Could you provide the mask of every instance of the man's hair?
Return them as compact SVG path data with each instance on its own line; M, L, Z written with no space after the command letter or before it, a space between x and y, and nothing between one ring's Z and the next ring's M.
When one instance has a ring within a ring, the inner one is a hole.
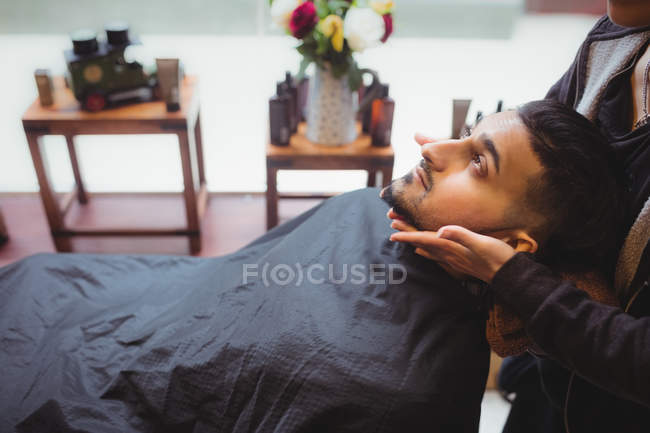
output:
M526 212L532 211L544 221L534 230L541 241L538 257L544 262L561 265L575 264L580 265L599 265L617 251L617 235L620 210L619 203L620 198L615 157L604 136L594 124L570 107L553 100L541 100L527 103L517 108L518 115L529 132L531 146L543 168L542 174L529 180L527 195L522 202Z

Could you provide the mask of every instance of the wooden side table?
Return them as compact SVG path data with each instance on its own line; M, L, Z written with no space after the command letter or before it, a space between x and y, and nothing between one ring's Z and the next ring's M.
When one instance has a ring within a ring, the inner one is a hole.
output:
M268 142L266 150L267 180L266 202L267 208L267 229L271 229L278 224L278 199L283 198L326 198L330 195L318 194L279 194L277 190L277 174L279 170L366 170L368 174L367 186L379 186L377 179L377 174L381 174L381 187L389 184L392 178L392 172L394 161L394 154L392 146L382 147L371 146L371 137L366 134L359 134L357 139L353 142L345 145L333 147L318 145L309 141L306 136L306 126L304 122L299 125L297 133L291 137L289 146L275 146Z
M22 120L40 188L40 193L57 252L71 251L70 237L75 236L144 236L177 235L188 236L192 254L201 249L200 220L205 210L208 198L203 158L198 91L198 78L191 76L186 76L181 89L181 110L167 113L164 101L154 101L122 106L94 113L82 111L70 90L66 87L62 77L54 77L54 106L42 107L37 98L23 115ZM74 136L86 134L174 134L178 137L184 183L184 197L187 226L167 229L123 228L77 229L65 226L64 218L75 198L82 204L88 203L88 194L84 187L74 142ZM76 187L59 201L52 188L48 174L47 164L41 150L41 137L47 135L63 135L66 140Z

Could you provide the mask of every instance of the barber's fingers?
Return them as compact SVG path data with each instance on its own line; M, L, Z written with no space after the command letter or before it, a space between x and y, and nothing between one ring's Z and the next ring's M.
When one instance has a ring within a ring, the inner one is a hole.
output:
M425 144L437 141L435 138L426 135L421 133L416 133L414 137L415 141L420 145L425 145Z
M419 255L434 261L440 260L438 256L431 253L427 250L423 248L417 247L414 252Z
M403 220L403 217L399 214L394 211L394 208L391 207L387 213L387 218L393 220L397 219L399 220Z
M476 251L488 239L486 236L475 233L463 227L450 225L440 228L438 232L438 237L456 242L473 251Z
M458 253L462 250L466 250L466 248L459 244L453 241L439 238L436 232L424 231L400 231L390 235L390 240L398 242L403 242L412 244L417 247L420 247L429 251L436 250Z
M390 240L400 242L427 244L435 243L440 240L435 232L421 231L411 231L407 232L401 231L396 233L391 234ZM446 240L445 240L445 242L451 242Z
M396 219L398 220L394 220L391 224L391 228L401 231L413 232L418 230L415 227L409 224L402 220Z

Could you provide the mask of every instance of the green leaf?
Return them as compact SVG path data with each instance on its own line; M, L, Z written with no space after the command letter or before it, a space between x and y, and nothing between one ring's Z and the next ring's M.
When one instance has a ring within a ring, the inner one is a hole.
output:
M313 61L312 57L304 56L300 63L299 70L296 79L298 80L302 80L305 76L305 75L306 70Z
M348 83L351 90L355 91L359 89L362 79L362 75L360 70L356 61L352 60L348 72Z
M325 37L322 33L318 31L313 31L313 35L317 45L315 52L316 56L321 56L326 54L329 48L330 44L329 38Z
M350 7L350 3L344 0L332 0L328 1L328 6L329 10L333 12L337 12L340 10L342 11L347 9Z
M316 0L315 3L316 8L318 17L322 19L329 15L330 13L327 0Z

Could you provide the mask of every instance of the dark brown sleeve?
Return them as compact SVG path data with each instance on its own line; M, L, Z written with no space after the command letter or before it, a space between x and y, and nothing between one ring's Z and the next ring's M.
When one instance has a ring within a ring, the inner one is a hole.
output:
M528 334L537 345L547 354L589 381L608 390L614 394L650 406L650 318L636 318L624 313L621 309L601 304L590 299L585 293L570 282L562 279L545 266L535 262L529 254L519 252L499 270L493 280L491 287L496 299L511 307L524 320Z

